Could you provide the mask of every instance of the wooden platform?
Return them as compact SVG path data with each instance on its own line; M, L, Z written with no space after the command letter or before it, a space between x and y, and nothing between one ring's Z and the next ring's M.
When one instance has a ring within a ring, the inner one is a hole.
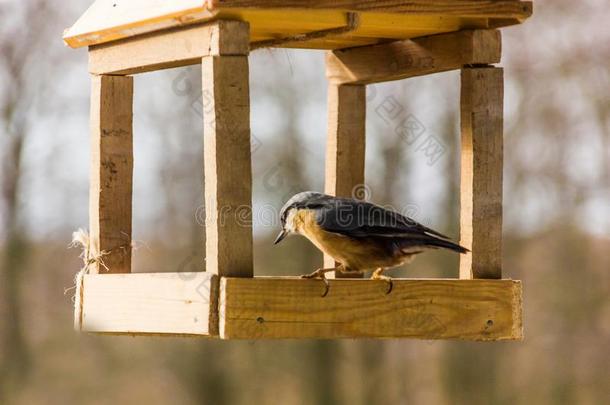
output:
M150 273L86 275L84 279L82 324L76 327L88 332L139 335L186 335L235 339L313 338L398 338L485 340L522 340L522 293L520 281L505 280L409 279L394 279L392 291L387 295L387 282L356 279L330 279L327 295L323 281L285 277L241 278L224 278L202 272L198 273Z
M222 19L247 21L250 25L251 42L256 42L346 26L348 12L358 13L359 19L357 28L351 32L298 43L288 43L280 46L297 48L336 49L373 44L395 39L405 39L466 29L496 28L520 23L532 14L532 5L531 1L499 0L439 0L348 1L326 0L319 1L237 0L175 0L171 1L145 0L97 0L77 22L64 33L64 41L73 48L100 44L141 35L155 31L174 28Z

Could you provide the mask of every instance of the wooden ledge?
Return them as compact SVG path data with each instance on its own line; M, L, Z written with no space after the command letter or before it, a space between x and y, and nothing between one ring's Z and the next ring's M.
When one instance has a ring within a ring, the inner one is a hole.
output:
M217 335L217 315L218 277L210 273L202 272L184 272L182 273L142 273L120 274L90 274L84 276L82 296L82 325L75 326L82 331L109 334L150 335L178 335L207 336Z
M206 272L189 273L86 274L83 281L82 320L81 331L107 334L218 337L225 339L329 338L407 338L481 340L486 341L522 339L522 288L519 280L394 279L391 293L387 294L387 282L356 279L330 279L328 293L323 297L325 289L323 281L288 277L220 278L220 290L217 276Z
M324 281L287 278L222 278L220 285L219 312L219 325L220 337L225 339L310 338L405 338L483 340L522 340L522 290L520 281L510 280L405 279L394 279L391 294L386 294L387 284L383 281L348 279L329 280L329 289L326 296L321 296L325 290Z

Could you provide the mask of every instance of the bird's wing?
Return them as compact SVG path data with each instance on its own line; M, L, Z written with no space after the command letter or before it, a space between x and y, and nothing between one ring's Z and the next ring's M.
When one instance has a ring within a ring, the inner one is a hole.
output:
M318 211L317 222L324 230L352 237L365 237L370 236L394 238L402 238L428 236L439 237L445 239L450 239L442 234L424 226L411 219L396 212L370 203L347 199L337 199L322 205L317 205Z

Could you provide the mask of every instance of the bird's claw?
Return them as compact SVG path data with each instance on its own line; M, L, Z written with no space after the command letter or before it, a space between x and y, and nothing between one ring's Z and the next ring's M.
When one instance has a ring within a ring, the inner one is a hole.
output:
M326 279L324 270L323 272L322 270L324 269L319 269L309 274L302 275L301 278L306 279L320 279L324 282L325 288L325 289L321 296L324 297L328 294L330 285L328 280Z
M392 292L393 288L393 282L391 278L387 276L378 273L374 273L371 277L372 280L380 280L385 281L388 285L388 287L386 291L386 294L390 294Z
M311 273L307 274L301 276L301 278L309 279L314 278L325 278L325 276L324 272L321 271L321 269L317 269L317 270Z

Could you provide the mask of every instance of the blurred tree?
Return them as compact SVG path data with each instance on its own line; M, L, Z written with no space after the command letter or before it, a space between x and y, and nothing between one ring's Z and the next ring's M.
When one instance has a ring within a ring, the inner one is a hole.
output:
M0 119L2 136L0 140L0 160L2 169L0 176L0 239L3 243L2 254L0 258L0 309L4 315L0 319L0 395L3 388L22 380L27 373L29 364L28 351L23 329L23 309L21 305L22 286L28 259L28 243L21 221L20 187L23 173L22 158L27 139L33 125L33 117L29 114L42 84L40 70L44 65L40 61L49 31L54 26L47 21L53 18L54 13L46 0L33 0L23 4L18 2L3 2L0 6L0 17L4 23L0 29L0 83L2 87L0 94Z

